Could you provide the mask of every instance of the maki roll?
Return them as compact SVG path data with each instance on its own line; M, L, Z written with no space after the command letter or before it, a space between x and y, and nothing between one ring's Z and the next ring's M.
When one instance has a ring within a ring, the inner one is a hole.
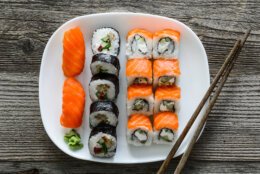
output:
M148 116L141 114L134 114L130 116L130 117L127 124L127 140L129 144L132 144L136 146L147 146L151 145L152 141L153 134L151 121L150 120Z
M179 75L181 74L179 66L179 61L176 59L169 60L163 59L158 59L154 61L153 66L154 87L159 86L167 86L176 84L176 80Z
M179 47L180 33L177 31L170 29L163 29L165 30L156 31L153 35L153 58L156 59L160 58L167 59L177 59L178 55Z
M153 118L154 132L153 142L157 144L172 144L175 142L177 135L176 137L176 132L178 128L178 118L176 114L172 112L160 112L162 113L155 114Z
M177 112L179 108L178 105L179 104L178 101L180 99L181 95L181 88L180 88L176 86L164 86L160 87L157 87L155 91L155 102L154 113L163 112Z
M115 155L116 151L117 143L116 132L116 128L113 126L107 124L101 123L93 129L92 130L90 134L88 145L90 153L94 156L99 157L111 157Z
M95 127L100 123L105 123L113 126L117 126L118 121L118 117L119 113L117 106L111 101L95 101L97 102L93 102L90 107L90 126L91 128Z
M118 77L112 74L102 73L98 73L93 76L89 85L90 97L92 100L93 101L99 101L97 100L106 101L111 101L116 99L119 92L119 82Z
M153 113L153 107L154 101L153 94L153 90L151 85L132 85L127 88L127 107L128 115L134 114L135 113L139 113L147 115L152 115Z
M119 54L120 40L119 34L115 29L111 28L101 28L94 31L92 39L92 50L93 54L103 53L112 55L116 56Z
M97 54L92 57L92 61L90 66L92 74L94 75L98 73L108 73L113 74L117 76L118 76L120 68L120 64L118 58L116 56L100 53L98 54Z
M152 33L146 30L142 29L134 29L130 31L127 36L126 51L126 56L129 58L127 59L138 58L142 58L151 59L152 57Z
M128 84L128 86L132 84L143 84L147 85L148 84L152 84L152 63L150 60L144 59L130 59L126 64L126 73Z

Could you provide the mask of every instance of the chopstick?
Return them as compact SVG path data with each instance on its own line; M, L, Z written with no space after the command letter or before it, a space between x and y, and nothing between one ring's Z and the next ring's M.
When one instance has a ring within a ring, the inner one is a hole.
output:
M196 119L199 113L203 107L216 85L223 73L225 69L229 68L228 69L223 76L219 85L208 107L193 136L191 141L190 142L186 151L183 155L180 162L177 167L175 172L176 174L181 171L189 155L192 148L195 143L200 132L203 126L204 125L208 115L216 100L233 66L251 30L252 29L248 29L245 34L241 43L241 40L236 41L236 42L231 51L224 62L214 79L212 83L205 94L195 111L188 122L181 134L174 145L170 152L158 171L157 174L163 174L166 169L170 161L177 151L182 142Z

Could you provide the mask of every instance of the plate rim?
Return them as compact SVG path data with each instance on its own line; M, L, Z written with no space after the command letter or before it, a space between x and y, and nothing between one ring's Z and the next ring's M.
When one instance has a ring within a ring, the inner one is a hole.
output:
M77 159L101 163L114 164L136 164L141 162L135 161L124 162L104 161L100 161L99 159L95 158L89 159L81 158L72 154L68 153L59 147L46 130L46 124L48 124L44 122L41 106L41 98L43 71L44 61L44 57L46 57L47 51L46 49L55 36L63 27L64 26L73 21L78 20L85 17L93 17L107 15L122 15L141 16L145 16L162 19L174 21L185 28L190 31L194 38L198 41L199 45L202 49L202 51L204 55L206 63L206 69L208 73L207 72L208 88L210 85L210 74L208 61L208 57L204 47L201 41L194 31L188 26L176 19L175 19L168 17L153 14L136 12L118 11L111 11L113 12L96 13L88 14L79 16L72 18L65 22L56 29L52 34L44 48L44 52L43 52L42 56L39 75L39 79L38 83L39 87L38 95L39 99L39 104L42 123L45 131L50 139L55 145L59 149L65 154ZM150 163L155 162L162 161L165 159L152 159L150 160L143 161L140 163ZM196 141L198 141L204 130L206 123L205 123ZM184 149L184 151L178 155L172 158L175 158L181 155L186 151L187 147L187 145ZM209 102L209 99L208 99L204 106L207 106Z

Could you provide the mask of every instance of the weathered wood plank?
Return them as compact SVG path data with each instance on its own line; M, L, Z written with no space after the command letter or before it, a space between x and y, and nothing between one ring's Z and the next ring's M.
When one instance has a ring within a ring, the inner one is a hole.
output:
M130 11L150 13L167 16L178 19L191 27L200 37L206 49L209 59L211 73L215 74L226 56L233 45L234 41L248 26L252 26L253 30L238 61L238 69L231 73L239 75L246 74L260 74L260 61L259 57L260 51L260 14L254 12L259 11L259 6L255 5L256 1L208 1L204 0L192 1L147 1L137 2L128 0L118 1L109 1L77 1L62 2L50 1L0 1L0 50L1 54L0 63L0 72L38 72L41 60L41 56L48 39L55 30L64 22L79 15L111 11Z
M259 75L246 75L244 76L231 76L228 80L208 119L205 131L199 141L196 145L191 155L191 159L198 160L236 161L260 161L260 95L260 86ZM74 160L62 153L50 140L45 132L41 121L38 102L38 73L0 73L0 155L0 160L23 161L45 161Z
M146 174L155 173L159 167L161 163L160 162L143 164L126 165L104 164L103 163L101 168L99 163L87 162L85 161L76 160L68 162L58 162L54 163L46 162L0 162L0 174L8 174L12 173L21 174L46 174L44 173L53 174L60 174L67 173L72 174L92 173L99 174L103 174L104 172L108 174L116 173L133 174L131 173L140 174ZM246 174L259 173L260 171L260 162L250 162L246 163L242 162L221 162L217 163L211 162L203 162L203 163L196 161L188 161L182 173L185 174L214 174L233 173L231 174L240 173ZM173 161L169 166L166 174L173 173L177 163L177 161Z

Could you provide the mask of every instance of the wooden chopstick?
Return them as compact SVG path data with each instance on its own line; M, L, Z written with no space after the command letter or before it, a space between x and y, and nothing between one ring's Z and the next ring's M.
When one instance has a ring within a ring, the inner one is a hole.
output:
M197 127L191 140L188 145L187 149L184 153L174 173L175 174L179 174L184 166L194 145L206 121L209 114L215 103L215 102L219 95L234 65L245 42L248 37L251 30L252 29L248 29L244 35L244 36L239 46L232 59L219 84L208 106L206 111L201 120L198 127Z
M196 119L199 113L203 107L207 100L217 83L224 71L227 67L229 63L234 56L233 55L238 51L238 52L242 49L238 50L239 49L240 40L238 40L235 44L231 51L227 57L225 61L217 74L212 83L205 94L200 103L191 117L181 134L174 145L170 152L158 171L157 174L163 174L166 169L170 161L177 151L182 142L192 125ZM243 40L243 45L250 32L250 30L248 30Z

